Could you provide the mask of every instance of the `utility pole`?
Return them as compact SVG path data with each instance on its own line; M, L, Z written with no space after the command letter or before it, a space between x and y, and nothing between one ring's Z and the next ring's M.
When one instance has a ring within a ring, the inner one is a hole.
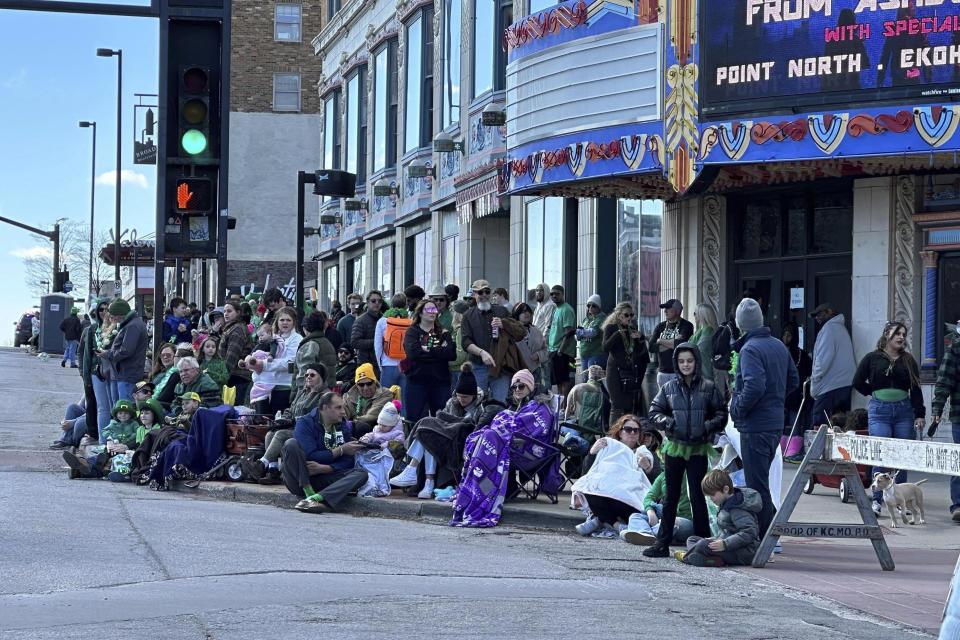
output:
M60 241L60 227L59 222L55 223L53 231L47 231L1 216L0 217L0 222L4 222L29 231L38 235L44 236L53 242L53 284L54 293L62 289L62 282L59 281L60 265L59 259Z

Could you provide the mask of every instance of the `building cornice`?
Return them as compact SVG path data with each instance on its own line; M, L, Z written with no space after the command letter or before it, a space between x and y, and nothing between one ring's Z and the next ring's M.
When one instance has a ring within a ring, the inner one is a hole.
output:
M338 39L347 35L352 28L366 12L367 6L374 4L376 0L348 0L338 13L321 29L320 33L311 40L315 56L322 56Z

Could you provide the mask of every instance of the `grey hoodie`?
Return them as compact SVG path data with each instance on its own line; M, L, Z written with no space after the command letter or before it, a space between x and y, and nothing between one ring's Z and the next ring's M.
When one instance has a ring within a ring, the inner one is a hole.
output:
M734 494L724 502L717 515L717 523L722 531L719 537L725 544L725 550L734 552L742 565L750 565L760 543L758 520L758 515L762 507L762 501L758 491L748 488L734 489Z
M550 297L550 285L546 283L538 285L543 288L545 293L543 302L538 302L534 311L532 323L539 329L542 336L546 339L548 339L552 322L553 314L556 308L555 304Z
M850 387L856 370L856 365L851 338L845 327L843 314L838 314L823 324L816 338L813 354L813 366L811 378L811 396L818 397L830 391L844 387Z

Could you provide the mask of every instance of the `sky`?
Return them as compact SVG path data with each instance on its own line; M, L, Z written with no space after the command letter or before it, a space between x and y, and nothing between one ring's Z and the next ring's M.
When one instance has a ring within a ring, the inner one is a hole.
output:
M97 121L95 226L98 231L113 228L115 199L117 59L96 57L97 47L123 50L121 153L121 229L135 228L141 238L154 230L156 190L154 165L133 165L133 93L157 93L158 78L158 24L157 19L0 10L0 215L50 231L57 218L66 218L90 225L91 129L78 127L79 120ZM0 222L0 345L13 345L14 324L24 312L39 304L39 299L31 296L24 280L22 256L52 248L50 241L37 241L31 233ZM69 271L87 271L87 252L67 264ZM86 291L74 291L74 295L86 297Z

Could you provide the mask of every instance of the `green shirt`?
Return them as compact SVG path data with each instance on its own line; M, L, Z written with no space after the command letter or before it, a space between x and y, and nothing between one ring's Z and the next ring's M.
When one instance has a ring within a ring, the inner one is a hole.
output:
M556 306L553 314L548 343L548 351L553 352L560 351L560 347L563 342L566 327L576 328L577 324L574 310L570 305L564 302ZM572 335L566 342L562 352L572 358L576 358L576 341Z
M607 316L601 312L594 316L585 318L582 327L586 330L594 330L594 336L581 341L579 347L581 360L603 353L603 331L601 326Z
M438 317L438 321L443 327L449 331L452 331L452 311L450 308L446 308Z

